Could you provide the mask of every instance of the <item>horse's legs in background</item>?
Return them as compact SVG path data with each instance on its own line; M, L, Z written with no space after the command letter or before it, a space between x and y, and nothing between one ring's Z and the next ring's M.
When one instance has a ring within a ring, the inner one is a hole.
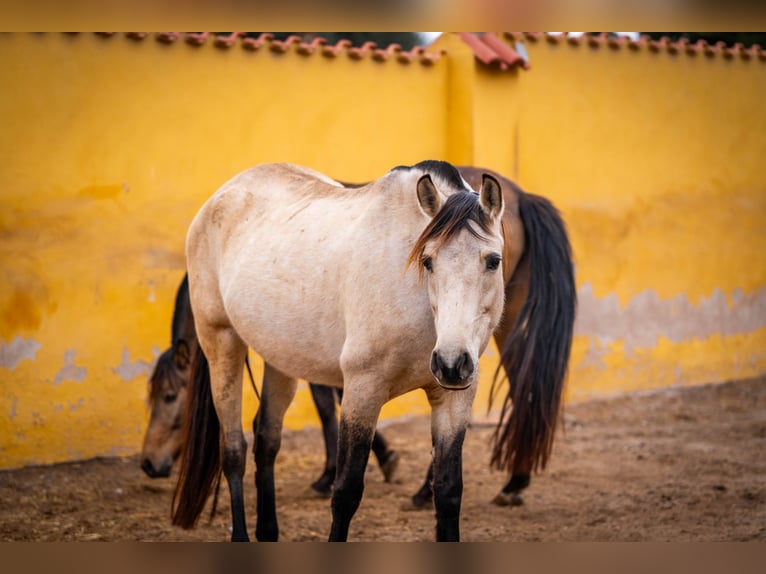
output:
M513 473L509 480L499 493L493 498L492 502L499 506L520 506L524 504L522 491L529 486L531 481L530 472L522 472L518 471ZM414 507L419 509L430 507L433 503L433 462L428 467L427 475L423 484L417 492L412 497L412 503Z
M434 472L433 467L433 462L431 462L428 468L426 477L423 484L412 498L412 503L415 508L425 508L433 505L433 476Z
M502 489L494 498L492 502L499 506L519 506L523 505L522 491L530 485L530 472L523 473L518 471L513 473L507 484Z
M277 541L279 532L276 509L274 478L274 463L281 445L281 438L284 415L296 392L297 380L286 375L266 363L264 367L264 375L261 396L261 401L254 425L255 440L254 455L256 468L255 479L257 494L257 511L256 538L260 541Z
M372 450L377 460L382 473L383 473L385 482L389 483L393 481L393 477L398 466L399 458L397 452L390 449L386 440L380 432L376 430L373 436L372 445Z
M463 485L462 474L462 449L466 430L470 421L472 404L476 393L477 383L464 390L446 390L440 387L430 388L427 393L432 409L431 425L433 446L433 493L436 516L436 541L460 541L459 524Z
M209 364L212 396L220 422L223 447L222 468L230 490L232 521L232 541L249 541L246 525L244 504L243 481L246 463L247 445L242 428L241 406L243 367L247 350L246 346L233 329L227 328L218 329L200 333L200 340Z
M338 469L334 484L331 504L332 512L332 523L329 541L334 542L346 541L351 520L361 501L364 489L364 476L370 453L372 440L380 410L385 398L379 399L369 394L370 389L375 388L373 380L357 385L363 392L354 392L347 387L341 409L338 451ZM385 385L377 385L378 389Z
M512 278L506 285L505 294L506 298L503 319L494 334L494 339L498 349L503 349L518 321L519 315L528 295L530 276L530 264L529 257L523 256L517 266ZM494 504L501 506L519 506L523 504L523 498L520 492L530 485L531 460L517 461L510 478L506 484L492 500ZM503 365L507 376L507 366ZM512 380L507 383L513 385L514 381Z
M338 429L338 422L336 416L336 393L335 389L327 386L310 383L309 387L320 418L324 438L326 457L325 467L323 473L311 486L316 492L325 497L330 497L332 490L332 484L335 478L337 457Z

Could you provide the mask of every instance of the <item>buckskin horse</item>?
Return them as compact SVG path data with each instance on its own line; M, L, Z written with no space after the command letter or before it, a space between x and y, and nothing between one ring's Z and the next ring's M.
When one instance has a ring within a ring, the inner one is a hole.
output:
M296 376L344 387L337 474L332 503L331 540L344 540L363 491L362 475L380 405L391 397L415 388L424 388L432 406L434 501L437 519L436 540L458 540L461 490L460 452L473 398L478 357L494 331L501 350L501 363L511 383L495 433L491 463L521 473L544 466L550 453L570 346L575 300L571 255L563 224L550 202L510 186L511 200L504 206L498 177L483 172L479 195L465 182L477 178L471 167L460 173L443 162L422 162L412 167L396 168L375 182L350 191L329 178L297 166L263 165L231 179L201 210L189 231L187 245L192 305L199 315L200 347L196 354L193 412L174 504L174 524L192 527L221 469L231 489L234 540L247 539L242 498L245 447L239 418L242 366L248 344L265 359L264 391L256 431L256 483L258 487L257 539L274 541L278 534L273 491L273 462L279 447L282 417L293 395ZM495 331L504 308L505 320ZM222 418L220 427L212 402Z

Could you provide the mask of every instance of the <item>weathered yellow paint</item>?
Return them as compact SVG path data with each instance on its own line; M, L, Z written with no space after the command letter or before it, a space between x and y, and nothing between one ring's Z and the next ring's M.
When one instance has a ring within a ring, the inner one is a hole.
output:
M278 55L268 50L220 49L207 45L199 48L84 34L8 34L0 36L1 85L13 88L0 90L0 114L5 128L0 143L1 170L0 251L0 341L8 345L16 336L32 339L41 345L34 359L22 360L14 369L0 368L0 467L7 467L137 451L146 419L146 376L149 364L169 344L172 303L184 269L183 247L187 226L203 201L234 173L262 161L294 161L350 181L374 179L394 165L443 156L447 139L444 124L445 59L431 67L320 56ZM85 372L83 381L69 380L64 356L73 350L71 363ZM299 393L295 412L310 412L308 392ZM305 416L290 415L288 425L305 425ZM248 398L245 419L252 419L255 400Z
M762 166L766 151L766 65L762 61L526 41L531 71L497 72L480 65L457 36L444 35L435 47L448 52L432 66L339 57L231 49L82 34L0 34L0 117L4 126L0 146L0 339L0 446L0 468L137 451L146 420L146 373L157 354L169 344L173 298L184 269L183 247L186 228L205 198L236 172L263 161L293 161L348 181L368 181L396 165L432 158L492 167L516 179L527 190L549 197L560 207L568 225L576 258L578 287L590 289L597 303L616 296L618 309L580 309L580 313L604 313L602 325L609 325L650 290L663 301L682 296L700 316L679 315L678 321L708 321L700 336L675 340L662 326L648 347L632 328L652 329L654 317L607 334L594 322L575 337L566 398L576 400L616 392L724 380L766 372L766 316L739 327L737 293L754 298L753 309L762 313L760 290L766 285L766 176ZM287 415L288 428L319 423L304 385ZM429 411L419 391L386 404L383 418ZM483 416L497 355L493 346L485 355L475 413ZM247 382L243 422L248 429L257 403ZM706 302L717 290L724 293L733 315L726 314ZM27 345L18 362L3 359L20 345ZM709 328L717 319L726 324L718 332ZM263 367L254 359L256 380Z
M572 360L573 369L566 395L566 400L580 400L593 397L633 391L642 391L668 387L681 387L707 383L748 378L763 374L766 360L766 327L752 333L729 336L714 335L703 339L695 338L676 343L660 336L656 347L626 351L621 341L616 341L603 346L584 337L576 338ZM601 364L594 364L584 358L591 343L604 352Z
M511 176L527 190L551 198L565 216L574 250L578 287L588 286L597 299L615 295L623 310L649 290L668 302L679 296L696 308L696 316L678 315L677 321L700 322L697 338L670 342L660 331L655 346L626 348L625 340L633 338L629 327L615 340L599 343L599 330L575 336L566 399L575 400L617 392L693 384L752 376L766 371L766 301L763 290L766 280L766 178L762 163L766 153L766 114L761 95L766 87L766 67L762 60L717 57L614 48L525 39L531 71L499 74L477 64L472 82L474 165L489 165ZM745 323L735 314L734 295L738 292L759 302L751 306L757 317ZM717 290L725 293L731 315L705 304ZM450 52L460 41L455 35L444 35L436 44ZM649 329L659 317L645 316L643 326L633 314L633 329ZM484 384L476 404L482 404L488 386ZM593 347L601 362L594 361L586 352ZM580 306L579 313L589 315L596 309ZM614 315L599 318L606 323L620 318ZM706 332L717 322L718 335Z

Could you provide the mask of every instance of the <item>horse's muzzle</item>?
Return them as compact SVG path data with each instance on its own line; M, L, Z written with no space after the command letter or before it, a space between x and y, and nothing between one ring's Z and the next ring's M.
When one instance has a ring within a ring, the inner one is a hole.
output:
M467 352L461 352L454 361L445 360L438 351L433 351L430 364L431 371L439 384L444 388L450 390L462 390L468 388L472 382L475 369L474 362Z
M167 457L157 469L149 458L144 458L141 464L141 468L150 478L160 478L169 477L172 469L172 460Z

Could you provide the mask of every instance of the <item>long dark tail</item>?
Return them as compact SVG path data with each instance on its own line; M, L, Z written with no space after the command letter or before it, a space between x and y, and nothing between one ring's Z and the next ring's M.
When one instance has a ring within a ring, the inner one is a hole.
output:
M525 257L529 257L529 284L528 293L513 331L501 350L501 363L510 383L510 390L503 402L500 419L493 435L491 465L512 473L544 469L551 452L561 405L561 398L569 360L576 306L576 295L571 248L563 220L551 202L541 196L519 192L519 209L525 232ZM498 366L490 395L491 403L503 379Z
M184 447L181 456L180 471L172 502L172 524L188 529L195 525L213 488L219 483L222 471L220 443L220 424L213 403L208 362L199 345L193 361L190 395L186 420Z

